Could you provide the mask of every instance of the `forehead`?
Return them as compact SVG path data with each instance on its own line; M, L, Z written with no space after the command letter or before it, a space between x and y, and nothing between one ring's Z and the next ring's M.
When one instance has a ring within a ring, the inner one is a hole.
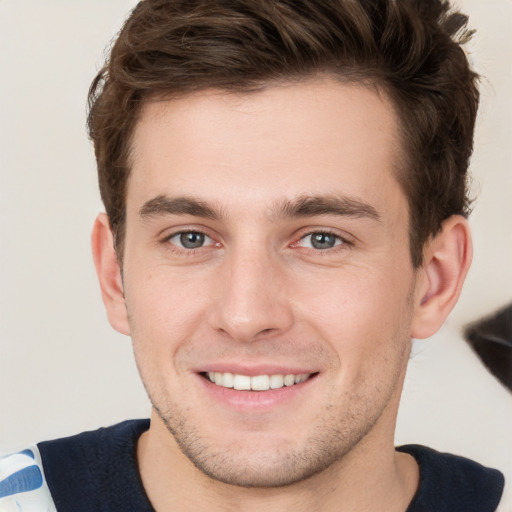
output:
M135 128L132 145L132 172L128 188L127 206L139 204L159 195L198 195L208 201L225 203L228 199L235 206L238 192L240 205L246 206L249 199L256 204L311 194L338 193L349 196L369 196L384 203L390 188L398 190L395 171L400 159L400 149L398 123L392 106L384 95L363 86L342 84L331 79L324 79L289 85L272 86L256 93L238 94L215 90L205 91L177 99L147 102Z

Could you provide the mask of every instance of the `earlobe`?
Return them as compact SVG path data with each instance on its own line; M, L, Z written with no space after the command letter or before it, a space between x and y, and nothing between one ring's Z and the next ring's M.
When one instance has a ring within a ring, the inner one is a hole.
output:
M426 338L434 334L442 325L455 305L460 295L464 281L470 266L472 258L472 243L468 223L463 217L456 215L444 220L441 231L427 244L424 253L424 264L419 272L416 299L417 303L413 318L411 334L413 338Z
M114 248L113 238L108 218L106 214L99 214L95 221L91 237L92 253L104 303L109 321L113 328L122 334L129 335L130 333L128 318L119 263L116 252Z

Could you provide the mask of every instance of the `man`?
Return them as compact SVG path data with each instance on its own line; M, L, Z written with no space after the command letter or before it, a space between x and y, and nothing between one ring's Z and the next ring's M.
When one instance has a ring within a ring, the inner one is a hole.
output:
M62 440L47 442L2 460L2 510L192 510L465 510L496 510L503 488L502 474L467 460L417 446L393 447L394 426L412 338L426 338L438 330L456 302L471 260L466 177L478 100L476 79L454 34L466 39L464 15L449 12L446 2L380 1L144 1L136 7L119 35L108 62L91 86L89 125L96 151L101 194L107 211L95 223L92 240L94 258L109 320L115 329L132 337L137 366L153 406L151 422L132 422Z

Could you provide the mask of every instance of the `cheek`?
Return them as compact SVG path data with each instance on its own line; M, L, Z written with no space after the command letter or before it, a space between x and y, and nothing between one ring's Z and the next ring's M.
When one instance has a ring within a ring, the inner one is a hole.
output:
M339 358L339 364L347 364L351 361L360 360L369 361L378 359L395 357L403 351L403 343L408 342L411 316L411 296L413 285L412 272L404 271L400 273L394 270L394 264L386 268L379 266L379 273L367 268L359 268L341 269L322 280L316 280L313 286L304 284L296 292L297 296L308 298L301 305L302 312L310 324L315 326L321 337L329 342Z
M167 356L171 356L174 351L191 336L203 317L207 300L207 296L195 280L190 277L173 275L168 269L162 268L137 275L133 273L126 283L125 289L126 301L129 316L134 347L143 346L152 353L168 352Z

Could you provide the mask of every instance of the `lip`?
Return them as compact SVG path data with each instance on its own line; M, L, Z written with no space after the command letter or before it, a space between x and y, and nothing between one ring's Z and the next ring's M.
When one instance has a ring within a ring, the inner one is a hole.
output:
M259 413L270 412L297 405L297 401L314 386L319 376L318 372L314 372L281 367L255 367L242 369L238 366L235 370L233 366L225 367L218 364L196 374L197 380L206 396L222 406L235 412L246 413ZM209 371L228 372L251 376L281 374L289 374L312 373L311 377L305 381L294 385L265 391L245 391L219 386L211 382L204 374Z

